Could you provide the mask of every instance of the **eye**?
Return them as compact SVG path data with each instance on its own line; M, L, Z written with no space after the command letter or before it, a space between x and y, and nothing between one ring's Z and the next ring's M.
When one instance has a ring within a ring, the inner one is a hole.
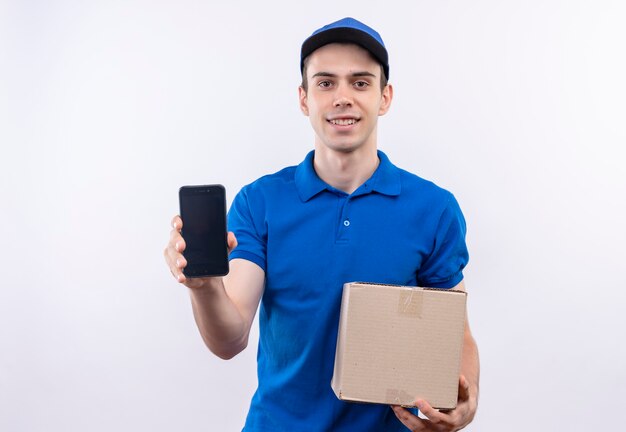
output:
M318 87L323 88L329 88L332 86L332 82L328 80L323 80L318 83Z
M359 89L364 89L368 87L370 85L369 82L360 80L361 81L356 81L354 84L355 87Z

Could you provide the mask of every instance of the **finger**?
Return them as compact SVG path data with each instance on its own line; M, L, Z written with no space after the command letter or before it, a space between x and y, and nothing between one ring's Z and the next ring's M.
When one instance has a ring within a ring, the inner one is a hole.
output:
M458 397L459 401L462 401L469 400L470 396L470 392L469 383L465 376L464 375L460 375L459 382L459 390Z
M170 266L175 274L183 271L181 270L187 266L187 261L184 256L180 253L174 250L170 249Z
M441 422L445 420L448 415L444 413L440 412L432 407L428 402L424 400L419 399L416 401L416 405L423 415L427 417L429 421L436 424Z
M182 220L179 215L176 215L172 220L171 225L173 229L180 232L180 229L181 231L183 225Z
M229 253L236 248L238 244L235 234L232 232L228 232L227 242L228 244L228 253Z
M181 236L175 231L172 231L171 238L164 252L165 259L173 274L177 274L180 270L186 266L187 264L186 260L182 254L182 252L185 248L185 243ZM174 267L176 267L177 272Z
M170 240L164 251L165 259L172 273L178 279L182 269L188 264L182 253L186 246L183 238L176 230L172 230L170 234Z
M185 242L180 233L180 229L182 228L182 219L177 215L172 220L172 229L170 232L170 239L167 246L164 251L165 260L172 274L180 283L184 283L187 280L182 271L182 269L188 264L182 253L186 246Z
M186 246L186 241L185 243L184 239L179 232L173 229L170 234L170 240L169 244L172 248L174 250L177 252L181 253L185 250Z
M185 284L189 281L188 280L182 271L177 272L171 270L172 274L179 283Z
M178 282L184 282L186 279L182 271L182 269L187 266L187 262L183 255L175 251L172 247L168 246L164 251L164 256L167 264L172 275L176 278Z
M400 406L395 405L391 407L398 420L402 423L409 429L414 432L423 431L428 431L428 423L424 420L414 415L406 409Z
M164 257L169 269L171 273L178 282L185 282L186 279L181 269L186 266L186 261L183 256L168 246L164 250Z

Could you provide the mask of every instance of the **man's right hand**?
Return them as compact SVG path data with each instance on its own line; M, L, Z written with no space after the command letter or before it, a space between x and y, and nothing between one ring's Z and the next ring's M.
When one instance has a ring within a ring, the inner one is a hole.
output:
M172 274L178 282L192 289L196 289L206 287L211 285L212 280L217 279L212 277L194 278L188 278L184 275L183 270L186 266L187 262L183 254L186 244L181 234L183 223L181 218L177 215L172 219L170 237L169 241L164 251L165 260ZM228 232L228 252L232 251L237 246L237 242L234 233Z
M265 274L262 268L250 261L236 258L230 261L230 272L226 277L185 278L183 271L187 263L183 255L186 245L181 233L183 222L179 216L175 216L172 221L172 228L169 241L164 251L165 260L172 274L177 281L190 288L193 312L199 329L203 339L211 351L221 358L228 359L238 354L247 346L250 329L264 289ZM234 233L228 232L228 249L229 253L238 245Z

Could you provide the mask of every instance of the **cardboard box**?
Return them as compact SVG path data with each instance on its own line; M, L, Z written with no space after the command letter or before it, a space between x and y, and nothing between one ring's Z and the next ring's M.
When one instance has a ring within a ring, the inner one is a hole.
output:
M448 409L456 407L465 321L466 305L466 293L462 291L352 282L344 285L334 370L331 386L339 399L349 401L414 406L415 398L424 398L435 408Z

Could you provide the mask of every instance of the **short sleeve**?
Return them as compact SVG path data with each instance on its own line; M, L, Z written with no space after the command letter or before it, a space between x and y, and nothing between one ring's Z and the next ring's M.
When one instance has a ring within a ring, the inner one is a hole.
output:
M463 280L463 270L467 264L469 256L466 244L466 222L459 206L453 195L449 194L446 205L442 212L438 222L432 251L419 270L417 277L420 286L438 288L452 288Z
M262 206L257 202L251 199L249 187L246 187L239 192L235 198L228 213L228 229L234 232L238 243L237 247L230 253L229 259L240 258L253 262L266 271L266 260L267 242L266 227L264 221Z

